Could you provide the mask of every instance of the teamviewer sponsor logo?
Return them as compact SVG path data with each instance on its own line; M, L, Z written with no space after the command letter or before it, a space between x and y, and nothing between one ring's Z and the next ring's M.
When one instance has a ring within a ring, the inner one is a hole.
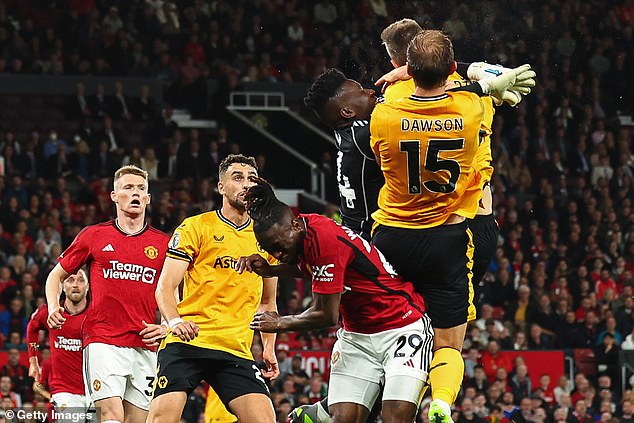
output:
M332 282L334 278L334 274L329 270L334 268L335 264L327 264L320 266L313 266L312 268L313 280L320 282Z
M103 269L103 275L104 279L116 279L123 280L138 281L149 284L153 284L156 277L156 269L151 268L136 264L129 263L125 263L115 260L110 260L111 267Z
M82 344L81 340L72 338L66 338L62 336L58 336L54 341L54 345L56 349L63 349L67 351L72 351L76 352L81 350Z

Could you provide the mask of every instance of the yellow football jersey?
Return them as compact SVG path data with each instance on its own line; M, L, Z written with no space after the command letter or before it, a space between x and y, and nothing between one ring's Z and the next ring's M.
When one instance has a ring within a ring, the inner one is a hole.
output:
M410 96L391 103L377 104L371 118L371 146L385 176L385 184L380 191L378 201L379 209L372 216L377 224L408 228L427 228L441 225L453 214L471 218L475 216L482 193L480 177L473 164L480 141L480 127L484 112L481 99L474 93L458 90L433 97ZM480 186L479 190L470 190L471 186Z
M484 135L482 139L474 162L474 166L479 173L483 182L490 182L493 173L492 158L490 140L493 117L495 112L492 99L488 95L481 98L484 108L484 117L481 126ZM392 102L404 97L408 97L415 92L415 86L413 78L408 80L399 81L387 87L384 96L385 102ZM456 72L449 76L448 80L453 82L457 86L463 86L469 83ZM469 189L479 189L476 185Z
M208 392L204 411L205 421L207 423L234 423L238 421L237 417L228 411L211 386L210 385Z
M185 219L173 234L168 247L167 256L175 259L184 260L190 263L184 277L183 297L178 306L178 311L182 319L192 321L199 326L198 336L187 344L199 347L224 351L246 359L254 359L250 350L254 332L248 327L261 302L263 289L262 277L250 272L238 273L233 269L239 257L260 254L273 264L278 262L258 246L254 233L251 219L238 228L218 210L204 213ZM164 340L164 344L172 342L184 342L170 333Z

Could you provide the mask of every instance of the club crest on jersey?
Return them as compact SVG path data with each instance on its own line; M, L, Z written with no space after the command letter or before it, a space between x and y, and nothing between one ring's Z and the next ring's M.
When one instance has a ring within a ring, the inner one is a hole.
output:
M180 240L180 234L177 232L176 232L173 237L170 244L170 247L174 249L178 247Z
M168 380L165 375L161 376L160 376L157 383L159 387L159 388L163 389L167 386L168 382Z
M158 250L156 247L152 246L147 246L144 248L144 252L147 258L148 257L150 259L156 259L158 256Z
M96 379L93 382L93 388L95 391L99 391L101 387L101 383L100 380Z
M333 264L326 264L319 266L312 266L312 273L314 281L323 282L333 282L334 274L329 270L334 268L336 266Z
M217 242L222 242L224 239L224 235L219 236L213 235L213 239Z
M340 352L338 351L334 351L332 355L331 361L333 365L338 361L340 357Z

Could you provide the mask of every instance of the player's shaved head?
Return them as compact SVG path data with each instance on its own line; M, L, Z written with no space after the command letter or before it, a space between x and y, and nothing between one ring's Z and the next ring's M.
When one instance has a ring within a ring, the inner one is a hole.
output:
M406 18L407 19L402 19L391 24L382 31L381 36L382 43L386 48L388 54L396 67L405 65L407 61L407 50L409 43L413 40L415 36L423 30L419 24L415 20Z
M449 75L453 72L455 64L453 46L449 37L442 32L437 30L425 30L414 37L409 46L407 52L408 71L412 76L415 82L416 86L428 89L444 85Z

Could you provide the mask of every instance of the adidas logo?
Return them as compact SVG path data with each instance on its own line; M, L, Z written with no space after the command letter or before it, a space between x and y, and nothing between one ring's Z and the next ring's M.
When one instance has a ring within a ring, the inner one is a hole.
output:
M412 359L410 358L409 360L404 363L403 364L403 365L414 368L416 367Z
M104 252L113 252L115 251L112 245L109 243L101 250Z

